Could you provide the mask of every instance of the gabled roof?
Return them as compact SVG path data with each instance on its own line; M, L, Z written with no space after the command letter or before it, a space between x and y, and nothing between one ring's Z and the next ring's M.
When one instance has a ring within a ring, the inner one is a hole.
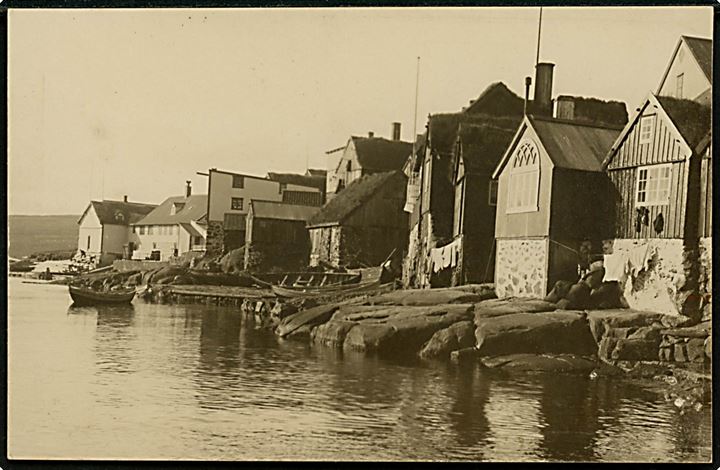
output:
M466 172L487 171L492 171L497 165L511 141L515 133L517 122L513 121L511 126L509 122L490 118L483 121L469 122L461 122L458 131L458 141Z
M694 37L690 36L682 35L679 40L663 75L657 90L659 94L678 52L683 42L687 45L691 52L693 57L710 84L712 84L712 39Z
M398 171L378 173L363 176L357 179L352 182L325 205L308 221L308 227L330 224L340 223L344 220L356 210L368 201L385 185L392 184L394 180L399 180L404 189L406 178L402 171Z
M325 185L325 175L316 176L299 174L289 173L281 173L269 172L267 176L269 180L277 182L281 184L290 184L323 190Z
M192 221L198 222L206 216L207 210L207 195L192 195L189 197L179 196L167 198L163 203L141 220L133 225L163 225L188 224ZM173 207L177 205L179 210L173 214ZM178 207L182 204L182 208Z
M251 202L251 210L254 218L260 218L281 220L300 221L306 222L321 209L319 207L282 203L282 202L253 199Z
M608 152L603 162L603 168L607 168L617 151L621 146L627 136L640 119L645 108L652 105L664 116L669 120L671 125L683 139L689 151L694 152L711 130L711 113L710 108L694 101L669 97L657 97L651 93L645 100L642 106L638 109L633 117L627 124L617 138Z
M105 200L100 201L91 201L86 209L78 221L80 224L90 208L93 208L99 220L102 225L128 225L136 222L155 209L158 205L150 204L119 201Z
M711 125L711 112L710 107L703 105L692 100L661 96L657 96L658 100L689 146L693 149L697 147L703 137L710 131Z
M527 127L532 127L549 157L555 167L574 170L598 172L602 170L603 160L619 133L620 129L581 122L533 116L527 116L523 122L493 174L493 178L497 178L512 155L516 146Z
M524 100L513 92L502 82L495 82L486 88L477 99L471 101L470 105L465 108L461 111L467 114L481 114L501 116L513 116L522 117L524 110Z
M376 171L389 171L398 170L402 168L407 158L412 152L412 143L401 141L390 140L379 137L364 137L352 136L350 140L353 142L358 160L361 168Z

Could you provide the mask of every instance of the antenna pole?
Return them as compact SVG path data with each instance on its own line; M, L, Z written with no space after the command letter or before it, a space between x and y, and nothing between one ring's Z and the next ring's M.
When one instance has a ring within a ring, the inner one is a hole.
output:
M414 109L413 132L413 161L415 158L416 153L417 137L417 117L418 107L419 85L420 59L419 55L417 58L416 73L416 78L415 101Z
M536 67L539 62L540 50L541 30L542 18L542 5L540 8L538 24L538 35L537 40L536 57L536 61L535 66L536 64Z

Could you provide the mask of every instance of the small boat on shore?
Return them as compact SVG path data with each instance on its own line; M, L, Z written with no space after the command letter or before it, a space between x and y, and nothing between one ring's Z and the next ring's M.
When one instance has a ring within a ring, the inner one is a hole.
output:
M99 291L87 288L70 285L69 290L70 295L75 305L80 306L88 306L102 304L129 304L133 299L136 293L135 289L116 291Z

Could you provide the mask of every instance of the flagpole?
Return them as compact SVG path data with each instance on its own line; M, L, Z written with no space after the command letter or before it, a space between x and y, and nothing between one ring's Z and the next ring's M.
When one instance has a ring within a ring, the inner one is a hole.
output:
M417 117L418 107L419 85L420 59L419 55L417 58L416 73L416 78L415 101L414 111L413 130L413 161L415 158L416 153L417 137Z
M537 66L539 62L540 52L541 29L542 19L542 5L540 8L538 24L537 49L536 47L536 61L535 65Z

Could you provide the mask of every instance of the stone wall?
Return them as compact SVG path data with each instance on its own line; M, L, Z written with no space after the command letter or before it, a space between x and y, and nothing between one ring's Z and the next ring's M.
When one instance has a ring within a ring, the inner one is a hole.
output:
M224 231L223 222L211 221L208 222L206 243L206 253L210 256L218 256L223 254L224 246Z
M712 310L712 237L700 238L699 249L699 292L702 297L702 302L701 306L704 316L709 317Z
M529 297L542 298L546 295L547 281L546 267L547 263L547 241L543 239L499 239L497 243L495 280L496 294L498 298L517 297Z
M616 239L609 243L605 243L607 254L622 252L628 253L634 248L640 246L648 246L656 251L651 261L649 269L641 271L636 278L628 277L623 287L624 295L630 307L639 310L646 310L668 314L675 315L681 312L683 308L683 297L682 292L688 282L684 266L685 252L682 239L652 239L648 240L628 239Z

